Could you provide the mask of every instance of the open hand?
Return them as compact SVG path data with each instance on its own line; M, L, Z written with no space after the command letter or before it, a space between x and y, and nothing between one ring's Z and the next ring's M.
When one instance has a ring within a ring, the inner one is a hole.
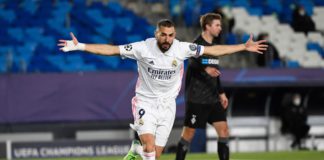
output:
M221 93L220 95L219 93L219 98L222 105L224 109L227 109L228 105L228 98L227 98L225 93Z
M84 46L85 48L84 44L78 42L77 38L76 38L72 32L70 32L70 33L72 40L64 40L60 39L58 45L59 46L61 47L60 50L65 52L77 50L84 50Z
M245 44L246 50L251 52L255 52L261 54L263 54L263 51L267 50L268 45L264 44L267 41L265 40L253 41L253 36L254 35L250 34L250 38L248 40Z
M214 78L219 76L221 73L217 68L208 66L205 68L205 70L208 74L209 75L212 77L214 77Z

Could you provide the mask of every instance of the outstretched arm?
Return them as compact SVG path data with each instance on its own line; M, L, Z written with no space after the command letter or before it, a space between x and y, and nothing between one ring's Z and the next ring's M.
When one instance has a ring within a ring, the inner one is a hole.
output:
M58 46L62 47L59 49L62 50L64 52L66 52L78 50L85 51L96 54L107 55L107 56L118 55L120 54L119 47L117 46L105 44L86 44L78 42L77 38L76 38L72 32L70 33L72 40L59 40Z
M205 46L204 53L202 54L205 54L215 56L220 56L235 53L237 52L246 50L250 52L255 52L260 54L267 49L268 45L262 44L262 43L266 42L266 40L262 40L254 42L252 34L251 34L249 39L245 44L231 45L221 45L209 46Z

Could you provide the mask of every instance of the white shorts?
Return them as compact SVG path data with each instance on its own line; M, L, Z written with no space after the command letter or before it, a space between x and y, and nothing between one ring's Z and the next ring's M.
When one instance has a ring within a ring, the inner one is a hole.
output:
M169 135L173 126L175 117L176 109L176 103L175 98L148 98L140 96L135 96L132 100L132 111L134 118L134 128L140 136L147 133L155 135L155 145L163 147L166 145Z

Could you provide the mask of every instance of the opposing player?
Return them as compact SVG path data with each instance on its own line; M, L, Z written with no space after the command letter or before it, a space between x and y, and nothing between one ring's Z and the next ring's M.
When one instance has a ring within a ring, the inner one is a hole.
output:
M225 111L228 105L228 100L221 86L218 67L219 61L218 57L210 56L201 56L198 58L190 58L186 74L185 95L186 108L184 125L180 140L178 144L176 155L176 160L184 160L187 152L195 132L196 128L206 128L206 123L211 124L215 129L218 135L218 155L220 160L229 160L229 156L228 139L229 135L228 130L228 126L226 120L226 113ZM193 42L199 45L210 46L217 44L216 39L219 35L221 31L221 16L218 14L212 13L208 13L200 17L200 24L203 32Z
M72 40L59 40L60 50L67 52L77 50L86 51L91 53L110 56L115 55L119 55L125 58L130 58L137 61L139 77L136 86L136 94L132 101L132 110L134 118L134 128L139 135L143 147L142 160L154 160L159 158L163 150L168 138L174 122L176 106L175 100L181 86L181 82L183 71L183 61L191 57L197 57L203 55L208 55L219 56L233 53L245 50L252 52L261 53L267 48L267 45L261 44L264 40L253 42L252 37L244 44L225 46L226 45L206 46L206 47L192 43L182 42L175 39L176 33L174 23L165 19L158 22L155 34L155 38L149 38L143 41L135 42L130 44L117 46L104 44L89 44L79 43L76 37L71 33Z

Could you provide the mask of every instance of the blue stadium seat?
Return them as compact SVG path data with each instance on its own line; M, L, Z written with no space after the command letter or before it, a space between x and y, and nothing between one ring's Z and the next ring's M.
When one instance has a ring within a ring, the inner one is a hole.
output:
M61 1L56 1L54 7L55 5L56 10L61 10L66 13L69 13L67 12L71 11L72 5L70 2L63 0Z
M41 38L40 43L42 45L50 50L54 49L55 46L56 48L56 43L57 41L51 36L45 36Z
M236 35L232 33L229 33L227 36L226 42L224 43L229 44L237 44L238 43L236 39Z
M307 49L309 50L313 50L318 51L322 50L322 48L318 43L312 42L308 42L307 45Z
M74 6L73 8L73 12L69 13L72 14L70 15L74 17L75 21L72 21L72 24L75 23L80 25L79 29L81 27L88 27L90 28L94 26L98 26L102 24L100 23L99 23L95 20L88 16L84 11L86 9L82 10L83 9L76 7L78 6Z
M92 1L90 5L89 7L88 5L88 9L91 9L89 10L93 9L97 9L101 11L106 9L107 5L101 1Z
M111 57L108 57L104 56L106 57L101 57L101 60L108 66L112 69L118 69L118 68L120 61L120 57L115 56Z
M290 24L292 22L292 18L293 10L292 10L290 5L283 5L283 8L281 14L280 12L278 17L281 23L286 23Z
M214 6L208 5L202 5L200 8L200 15L207 14L205 13L214 12L212 11L216 8Z
M273 60L271 63L271 68L281 68L282 66L282 62L279 60Z
M62 34L62 30L66 29L64 27L64 19L62 18L57 18L55 19L48 19L47 22L47 26L52 29L56 31L58 33ZM63 33L66 34L66 32Z
M267 7L264 8L264 13L269 14L277 13L281 13L283 9L282 10L283 6L281 5L281 1L279 0L268 0L266 1Z
M314 4L318 6L324 6L324 1L322 0L313 0Z
M51 64L53 63L49 63L49 62L44 56L36 55L32 57L30 64L27 69L28 72L59 72L63 71L59 69L60 68Z
M96 35L91 37L91 41L92 43L107 44L109 43L108 39L104 38L101 36Z
M119 17L121 18L117 18L115 19L116 23L116 27L118 27L123 28L126 32L130 32L133 28L133 19L132 19L128 17Z
M64 56L62 55L50 55L45 57L48 62L50 63L54 66L58 68L63 71L64 69L65 64L66 66L66 61Z
M127 36L127 42L130 43L143 40L142 36L138 35L134 34L136 35L131 35Z
M289 60L288 62L287 60L286 67L291 68L299 68L300 66L298 62L296 61Z
M211 12L216 8L216 4L214 0L201 0L200 2L201 6L200 9L200 13L201 15L206 13Z
M2 56L2 54L0 54L0 74L6 72L7 70L7 63L6 65L7 62L6 57Z
M73 0L74 4L74 5L81 6L81 5L85 6L86 5L86 1L82 0Z
M18 27L16 28L9 28L8 30L8 34L11 38L16 40L19 41L24 41L24 36L25 38L24 32L22 28L18 28Z
M314 5L312 1L306 0L299 0L298 4L304 7L305 10L307 14L311 16L312 14L313 16L313 11Z
M259 16L259 17L263 15L263 9L260 7L250 7L252 8L248 8L247 10L250 15L255 16Z
M88 64L92 64L96 66L97 70L105 70L110 69L108 70L112 69L111 66L110 66L107 64L101 59L106 58L108 57L104 56L96 55L88 54L84 54L80 55L83 57L85 63Z
M40 56L44 56L52 53L48 48L42 45L37 45L34 52L35 52L34 55Z
M0 49L0 56L3 56L9 52L12 52L13 48L12 46L2 46L1 44Z
M32 27L30 28L25 28L24 31L26 38L33 41L38 42L40 42L43 36L44 30L44 28L36 27Z
M232 1L230 0L219 0L214 2L216 2L216 7L232 6Z
M313 50L318 52L322 57L323 59L324 57L324 51L322 47L317 43L313 42L308 42L307 45L307 49L309 50Z
M36 1L30 0L24 0L23 5L24 9L30 13L33 14L36 12L37 8L37 6Z
M162 0L145 0L145 2L150 3L160 3L164 1Z
M104 24L101 26L96 27L95 29L97 32L98 33L105 37L105 38L110 39L112 38L113 32L115 27L117 27L115 21L113 19L109 18L108 18L104 20Z
M236 7L240 7L249 8L250 6L250 4L248 0L234 0L233 2L233 6Z
M154 35L155 27L156 26L151 26L147 21L146 19L142 18L140 18L136 17L133 21L134 24L132 25L135 27L133 27L131 32L129 33L134 34L139 34L145 38L152 37Z
M71 55L65 57L66 59L67 64L68 63L72 63L83 64L83 59L80 55L76 54L74 54L72 55Z
M125 60L121 60L118 68L121 70L128 70L137 71L137 64L135 60L127 59L123 59Z
M97 23L102 24L105 20L105 19L102 14L100 10L96 9L90 9L92 10L87 10L86 13L90 18L94 19Z
M145 29L146 33L145 38L152 37L154 36L155 28L155 27L149 25L145 27Z
M258 0L250 0L251 7L263 7L264 5L264 1Z
M82 66L81 70L84 71L97 71L97 69L95 65L91 64L86 64Z
M115 16L121 16L123 14L124 10L122 6L117 2L112 2L108 3L107 9L111 12L108 12L110 16L114 17Z
M15 9L19 8L20 2L21 1L15 0L7 0L5 4L6 9Z
M282 3L283 7L291 7L293 5L297 4L297 1L299 0L283 0Z
M245 33L244 33L241 38L241 42L246 42L250 37L250 35Z
M181 4L180 0L170 0L169 3L169 9L171 16L171 17L175 18L180 16L181 12Z
M194 2L190 3L186 3L184 10L184 13L183 14L186 26L193 26L198 23L198 19L200 14L200 10L197 10L201 8L198 8L196 3ZM192 1L188 1L186 2L190 2Z

